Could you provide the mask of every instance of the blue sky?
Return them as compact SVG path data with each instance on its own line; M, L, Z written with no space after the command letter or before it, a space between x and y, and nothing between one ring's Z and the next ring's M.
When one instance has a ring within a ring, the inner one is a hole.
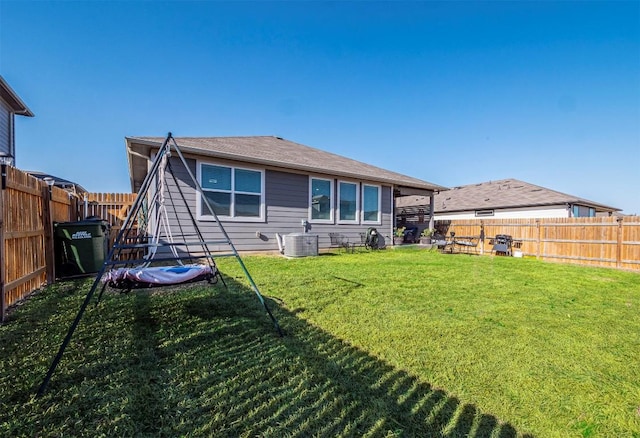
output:
M0 0L0 73L35 114L34 118L16 117L17 168L44 171L78 182L92 192L130 192L124 136L215 136L275 135L445 186L456 186L506 178L515 178L619 208L630 214L640 214L640 2L343 2L31 1Z

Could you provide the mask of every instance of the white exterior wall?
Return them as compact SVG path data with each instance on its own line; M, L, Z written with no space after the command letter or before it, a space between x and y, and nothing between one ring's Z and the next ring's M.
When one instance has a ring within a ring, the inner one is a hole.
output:
M446 213L435 213L435 220L442 220L477 219L509 219L532 218L565 218L570 217L570 212L564 204L556 206L547 206L543 208L530 207L522 208L500 209L494 209L494 216L476 216L474 211L470 211Z

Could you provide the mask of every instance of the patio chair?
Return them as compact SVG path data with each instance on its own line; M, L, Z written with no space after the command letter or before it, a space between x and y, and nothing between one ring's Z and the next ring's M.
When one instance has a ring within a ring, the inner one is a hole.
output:
M481 239L477 236L463 236L453 240L455 245L459 246L458 252L461 252L471 254L478 254L478 246Z
M329 233L330 241L330 247L335 248L344 248L345 252L349 251L353 252L354 250L355 244L350 243L347 237L339 233Z

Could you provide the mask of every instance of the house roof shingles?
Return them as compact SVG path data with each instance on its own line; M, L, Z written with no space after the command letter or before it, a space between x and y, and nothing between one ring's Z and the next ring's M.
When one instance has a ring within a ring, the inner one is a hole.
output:
M474 210L528 207L563 204L567 203L584 205L594 207L598 211L619 211L619 209L574 196L525 182L515 179L500 180L462 186L452 188L448 191L436 194L434 201L434 209L436 213L456 212ZM429 205L429 199L417 196L409 196L397 199L397 206L404 206Z
M245 137L175 137L176 142L182 151L219 158L223 158L289 169L293 169L316 173L329 174L346 177L361 178L398 185L429 190L446 190L447 188L439 185L381 168L274 136L247 136ZM132 146L136 144L149 146L154 145L160 146L165 139L158 137L127 137L127 144Z

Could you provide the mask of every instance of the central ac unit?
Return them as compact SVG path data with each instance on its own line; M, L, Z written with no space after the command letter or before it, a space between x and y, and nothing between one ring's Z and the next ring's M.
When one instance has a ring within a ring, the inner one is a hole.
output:
M318 256L318 235L314 234L300 233L291 233L293 234L284 235L284 256L293 257Z

